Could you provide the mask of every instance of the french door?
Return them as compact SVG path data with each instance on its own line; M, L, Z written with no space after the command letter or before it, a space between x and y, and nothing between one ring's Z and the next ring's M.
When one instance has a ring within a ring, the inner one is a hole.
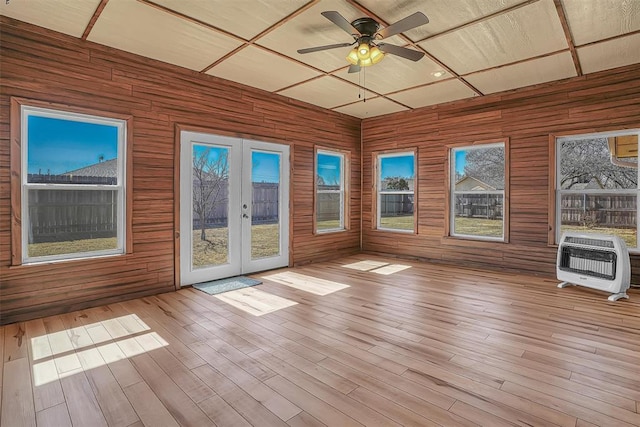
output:
M285 145L247 140L186 131L181 131L180 184L180 273L182 286L227 277L289 265L289 147Z

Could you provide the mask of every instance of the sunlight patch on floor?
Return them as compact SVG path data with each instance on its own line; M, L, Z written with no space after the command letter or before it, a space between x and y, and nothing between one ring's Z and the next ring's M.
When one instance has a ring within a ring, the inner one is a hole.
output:
M288 307L298 304L296 302L253 288L249 287L214 295L214 297L224 302L255 316L260 316L266 314Z
M318 295L323 296L349 287L349 285L319 278L288 271L261 277L264 279L269 280L287 286L304 291Z
M119 341L77 351L71 350L71 352L63 355L51 356L46 360L33 364L33 381L35 386L41 386L50 382L96 368L160 348L170 345L162 337L155 332L150 332L134 337L126 338Z
M39 386L73 375L111 363L169 345L165 340L148 326L135 313L115 318L32 337L30 343L33 364L32 368L34 385Z
M412 267L408 265L394 264L390 264L373 270L370 271L377 274L385 275L389 275L408 269Z
M35 361L48 357L74 350L127 336L144 332L152 329L147 325L135 314L128 315L93 323L79 327L76 327L31 338L32 358Z
M389 263L384 262L369 260L364 260L357 262L343 265L342 267L363 271L369 271L386 265Z

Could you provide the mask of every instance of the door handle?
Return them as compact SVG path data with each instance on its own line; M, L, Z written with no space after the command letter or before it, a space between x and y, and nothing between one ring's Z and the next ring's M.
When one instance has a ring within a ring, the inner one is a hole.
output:
M242 218L249 218L247 214L245 213L243 213L242 216Z

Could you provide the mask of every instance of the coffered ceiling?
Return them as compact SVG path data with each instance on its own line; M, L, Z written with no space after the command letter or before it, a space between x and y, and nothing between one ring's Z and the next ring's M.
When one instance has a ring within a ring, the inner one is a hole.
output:
M3 0L0 4L0 14L91 41L363 118L469 98L619 67L640 62L640 1L635 0L212 0ZM321 15L322 11L337 11L349 21L366 16L376 19L382 28L416 12L422 12L430 19L428 24L388 38L385 42L424 52L425 56L416 62L389 54L379 63L350 74L346 57L351 48L347 47L299 55L297 49L354 41L348 34Z

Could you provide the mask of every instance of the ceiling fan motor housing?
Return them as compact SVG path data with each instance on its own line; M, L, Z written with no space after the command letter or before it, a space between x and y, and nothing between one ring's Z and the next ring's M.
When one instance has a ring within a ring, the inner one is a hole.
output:
M350 24L359 31L363 38L368 38L370 41L377 32L379 28L379 23L373 19L368 17L364 17L355 20Z

